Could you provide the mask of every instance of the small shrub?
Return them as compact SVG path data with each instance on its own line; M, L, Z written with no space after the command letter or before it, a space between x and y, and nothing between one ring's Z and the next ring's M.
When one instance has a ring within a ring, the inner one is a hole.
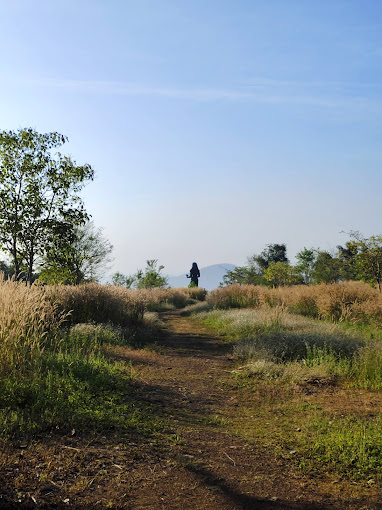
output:
M263 380L273 380L279 378L283 375L284 371L284 366L265 359L258 359L260 360L250 362L236 370L233 371L233 373L243 374L247 376L253 376Z
M285 365L282 376L283 380L287 381L294 384L304 386L308 384L319 385L330 385L335 383L337 379L337 372L335 364L334 365L331 360L328 362L321 361L323 362L308 366L302 363L289 363Z

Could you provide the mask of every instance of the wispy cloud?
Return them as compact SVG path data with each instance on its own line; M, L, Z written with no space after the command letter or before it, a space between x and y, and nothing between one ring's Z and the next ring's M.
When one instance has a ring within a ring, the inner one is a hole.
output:
M313 82L304 82L282 81L263 79L254 80L236 89L220 88L192 88L170 87L150 87L120 82L96 80L37 79L28 80L28 85L43 88L58 88L73 92L120 96L140 96L207 102L225 101L236 102L253 102L267 104L290 104L322 107L330 109L355 107L360 108L375 107L375 102L370 99L367 93L361 95L358 87L357 93L349 94L349 90L343 94L338 93L340 89L356 87L357 84ZM313 90L318 87L322 90Z
M328 90L339 89L343 90L356 89L367 89L371 88L378 89L382 89L382 82L359 82L349 81L311 80L291 80L275 79L260 77L255 77L244 82L245 86L258 87L266 86L275 87L283 87L302 88L300 87L315 89L319 88ZM381 53L382 55L382 48Z

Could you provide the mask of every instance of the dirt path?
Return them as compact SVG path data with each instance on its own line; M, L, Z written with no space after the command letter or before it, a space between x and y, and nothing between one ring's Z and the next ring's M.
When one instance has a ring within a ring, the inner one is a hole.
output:
M37 441L24 451L14 450L9 457L9 476L16 477L15 488L20 487L20 502L11 502L5 495L0 497L0 508L106 508L186 510L281 509L382 509L382 504L377 489L364 487L340 481L335 484L323 478L309 478L297 471L289 459L283 458L236 433L232 424L248 406L254 406L252 394L245 389L234 388L231 373L235 363L229 348L202 326L187 318L182 318L176 311L161 314L167 331L157 338L158 350L135 350L119 347L112 350L112 355L132 364L136 377L135 390L141 401L152 404L159 414L168 420L170 430L164 438L147 442L139 439L122 439L118 435L88 439L79 437L53 437L42 444ZM36 481L39 465L45 466L49 458L55 459L55 471L47 473L43 480Z
M228 425L231 418L240 416L241 408L248 405L252 395L234 388L230 383L234 360L230 354L231 350L205 328L189 319L180 317L176 312L161 315L168 333L158 341L163 348L161 354L136 361L136 366L145 385L147 399L161 406L170 419L176 442L171 450L166 452L164 458L155 463L143 489L139 486L131 494L133 508L210 509L257 509L382 508L378 503L378 494L370 491L365 495L343 483L333 486L321 479L309 479L296 470L289 460L280 459L270 452L237 436ZM163 462L167 463L164 470Z

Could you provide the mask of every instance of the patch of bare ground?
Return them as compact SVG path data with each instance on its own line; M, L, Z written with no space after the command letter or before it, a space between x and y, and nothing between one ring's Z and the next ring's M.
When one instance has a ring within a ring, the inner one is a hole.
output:
M109 348L108 354L123 361L137 374L133 388L138 402L150 403L154 411L168 423L164 433L149 437L134 433L121 435L118 430L90 437L78 431L62 434L58 430L25 444L18 442L2 444L0 455L0 508L46 508L180 509L291 509L382 509L381 488L340 479L331 474L316 476L304 474L296 468L290 449L304 415L296 412L296 422L284 421L285 413L279 406L275 417L273 402L285 397L286 405L302 404L324 406L334 412L346 412L347 407L360 404L364 412L372 412L381 406L380 394L328 387L284 389L276 386L239 385L230 372L236 366L229 347L207 329L189 318L182 318L175 311L161 315L167 330L158 336L155 350L136 350L120 347ZM284 428L289 426L290 444L280 445L277 434Z

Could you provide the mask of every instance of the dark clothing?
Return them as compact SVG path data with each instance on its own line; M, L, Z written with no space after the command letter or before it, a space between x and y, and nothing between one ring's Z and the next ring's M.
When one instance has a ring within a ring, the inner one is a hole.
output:
M198 279L200 276L200 272L196 263L193 263L193 265L191 269L190 270L190 274L191 282L193 282L197 287L198 285Z

